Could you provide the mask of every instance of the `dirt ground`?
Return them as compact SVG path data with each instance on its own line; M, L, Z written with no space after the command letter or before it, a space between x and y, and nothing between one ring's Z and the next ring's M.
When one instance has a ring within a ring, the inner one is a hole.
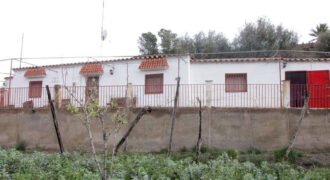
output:
M297 157L297 158L294 163L294 164L308 168L321 167L330 167L330 152L326 152L324 153L302 153L302 157ZM239 160L242 161L248 161L252 162L256 164L260 164L262 161L275 162L276 162L273 153L269 152L265 152L267 153L255 154L241 154Z
M305 154L301 157L297 159L297 164L307 167L330 167L330 151L329 153Z

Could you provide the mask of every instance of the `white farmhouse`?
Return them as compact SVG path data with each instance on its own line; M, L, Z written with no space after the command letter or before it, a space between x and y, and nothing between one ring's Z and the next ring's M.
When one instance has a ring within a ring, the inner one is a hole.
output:
M37 67L20 68L14 69L14 75L6 89L1 93L0 106L7 106L22 107L28 103L34 107L46 107L48 103L44 87L48 85L51 89L52 95L55 96L54 86L60 87L60 93L55 95L65 104L69 103L74 104L73 94L83 103L88 95L88 87L97 86L100 105L109 104L113 99L122 100L130 95L134 100L134 106L139 107L148 105L162 107L172 106L175 93L176 79L180 75L180 86L179 107L191 107L196 106L196 97L203 99L203 105L219 107L242 107L265 108L296 107L301 107L306 90L310 93L310 107L321 108L330 108L330 102L330 81L329 77L330 63L330 58L241 58L197 59L187 56L172 56L158 55L156 56L141 56L122 59L52 65Z

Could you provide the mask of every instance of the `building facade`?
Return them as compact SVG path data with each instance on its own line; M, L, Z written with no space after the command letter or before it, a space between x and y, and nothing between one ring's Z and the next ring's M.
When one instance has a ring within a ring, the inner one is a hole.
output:
M138 107L147 105L163 107L172 106L176 87L176 78L180 75L180 87L179 106L186 107L196 106L196 98L202 99L204 105L219 107L252 107L269 108L292 107L302 107L304 100L305 92L310 92L311 102L311 107L320 108L326 108L330 106L328 88L330 84L329 76L330 64L330 58L244 58L196 59L189 56L143 56L123 59L55 65L14 69L14 75L2 93L2 106L11 105L15 107L23 107L28 102L35 107L46 107L48 102L46 97L45 86L53 88L57 85L62 87L60 95L63 102L74 104L72 95L76 95L81 102L85 102L88 95L88 87L97 86L97 93L100 104L105 105L110 103L112 99L123 99L129 95L134 98L134 105ZM55 97L55 88L50 91ZM291 84L286 88L284 82Z

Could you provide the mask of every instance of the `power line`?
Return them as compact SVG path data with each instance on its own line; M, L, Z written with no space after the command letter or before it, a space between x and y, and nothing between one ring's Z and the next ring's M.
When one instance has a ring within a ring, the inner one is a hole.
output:
M320 51L309 51L293 50L254 50L256 51L252 50L254 51L234 51L220 52L216 52L200 53L192 53L192 55L206 55L229 54L236 54L253 53L265 53L270 52L268 53L275 52L273 53L282 52L290 52L295 53L293 52L302 53L311 53L326 54L330 54L330 52Z
M0 59L0 62L9 61L14 59L16 58L6 58L4 59Z
M138 56L142 56L140 55L127 55L125 56L71 56L63 57L65 56L59 57L29 57L23 58L21 59L30 60L47 59L71 59L69 58L74 59L80 59L97 58L129 58ZM0 59L0 61L8 61L13 59L16 60L21 58L6 58L4 59Z
M167 56L188 55L212 55L233 54L239 54L258 53L276 53L280 52L293 53L303 53L310 54L308 53L325 54L330 54L330 52L320 51L311 51L291 50L255 50L251 51L235 51L215 52L199 53L195 53L169 54L158 54L156 55ZM109 58L109 60L113 59L114 58L120 58L124 59L129 58L148 56L149 55L120 55L118 56L70 56L64 57L66 56L56 57L30 57L20 58L22 57L16 58L8 58L0 59L0 62L8 61L13 60L34 60L45 59L43 60L50 59L87 59L87 60L91 58L95 60L98 59L102 59ZM21 62L29 65L38 66L38 65L24 61Z

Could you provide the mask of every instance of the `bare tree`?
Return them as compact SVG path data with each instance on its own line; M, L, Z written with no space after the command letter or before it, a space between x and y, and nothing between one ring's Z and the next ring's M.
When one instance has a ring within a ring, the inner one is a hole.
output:
M108 144L110 135L114 135L114 138L121 128L126 122L127 118L123 110L117 107L117 103L115 101L111 101L110 106L103 107L99 105L98 98L98 90L93 82L94 85L85 90L90 91L86 97L85 101L77 99L77 95L72 93L67 86L64 86L64 89L68 92L75 102L79 104L80 108L72 105L67 105L67 109L74 113L82 111L82 115L79 118L87 130L89 143L91 148L91 152L94 160L94 163L100 175L102 180L108 179L109 175L107 172L108 147ZM102 140L103 144L102 157L102 162L98 159L94 141L93 133L91 127L92 121L97 120L100 122L102 130ZM109 120L107 115L109 111L113 111ZM112 153L112 163L114 158L114 154ZM113 123L113 125L109 124ZM113 150L114 153L114 147Z

